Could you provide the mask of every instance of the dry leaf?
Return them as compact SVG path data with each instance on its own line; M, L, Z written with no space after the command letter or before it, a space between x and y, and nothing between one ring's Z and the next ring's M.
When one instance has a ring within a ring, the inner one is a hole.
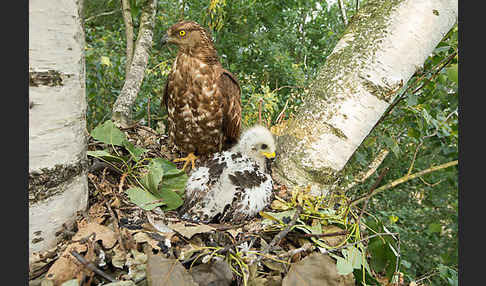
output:
M90 207L88 211L88 215L91 219L91 221L96 223L101 224L105 219L105 217L107 214L106 206L102 203L101 202L97 202Z
M138 232L133 235L134 240L138 243L142 243L147 242L153 249L162 250L163 247L166 250L171 247L171 245L170 238L166 237L155 232L151 233L143 231L139 232Z
M83 227L84 228L79 229L72 239L73 240L78 240L86 237L90 235L94 232L96 235L96 241L101 240L104 248L109 249L113 247L117 241L116 236L113 230L108 227L101 225L97 223L89 223Z
M202 224L190 224L182 222L177 222L179 223L170 224L168 225L169 227L183 236L189 239L194 235L196 234L209 232L215 230L215 228L208 225Z
M54 285L60 285L65 282L74 278L78 278L79 274L83 271L84 267L75 257L70 254L71 251L76 251L79 253L85 252L87 249L86 245L76 242L67 246L67 247L59 258L55 261L46 274L46 278L54 283Z
M147 280L149 286L194 286L198 286L193 280L191 276L177 259L168 259L160 255L153 255L150 250L148 253L148 258L146 270Z
M127 280L133 280L135 281L143 278L146 274L147 255L134 249L130 249L131 256L128 256L125 265L127 265L129 269L129 270L127 275L122 275L123 278Z
M315 253L306 257L300 261L292 264L287 275L283 280L282 286L318 286L322 285L331 286L349 286L354 285L354 278L352 272L348 275L344 276L339 275L337 271L336 262L326 254ZM349 283L350 279L348 276L352 277L352 283Z
M335 247L339 245L346 239L346 235L340 235L336 236L326 236L319 238L325 242L325 244L330 246ZM322 233L325 234L330 233L343 232L344 230L334 225L329 225L325 226L322 226Z
M226 261L222 260L213 261L206 264L201 264L194 267L189 271L194 281L200 286L209 286L207 285L216 286L229 286L233 279L233 275L231 270L229 266Z
M123 269L124 266L127 258L127 253L123 251L120 247L121 246L118 246L113 249L114 253L114 254L111 261L112 265L118 268Z

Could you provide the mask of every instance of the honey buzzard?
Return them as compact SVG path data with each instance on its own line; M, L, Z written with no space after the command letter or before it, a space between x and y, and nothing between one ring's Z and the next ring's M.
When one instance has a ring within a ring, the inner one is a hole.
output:
M213 154L209 159L191 173L185 188L185 201L179 211L181 218L189 221L207 223L212 221L240 223L254 216L271 202L273 183L267 163L268 159L275 157L275 143L272 135L269 130L264 127L257 125L243 132L238 143L229 150Z
M194 170L195 155L208 155L225 149L233 144L240 134L241 112L240 85L234 75L222 67L210 35L205 29L195 22L189 21L183 21L170 26L162 40L162 44L169 43L178 45L178 53L167 79L162 101L168 112L168 126L169 142L188 156L174 161L185 161L184 170L190 161Z

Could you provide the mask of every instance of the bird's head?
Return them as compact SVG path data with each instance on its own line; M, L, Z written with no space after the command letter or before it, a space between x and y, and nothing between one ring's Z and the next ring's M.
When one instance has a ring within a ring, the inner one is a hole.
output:
M233 151L240 152L246 155L251 158L259 164L262 169L266 169L266 161L275 159L276 153L276 146L275 141L271 132L266 128L260 125L255 125L242 133L238 142L231 150Z
M202 44L203 43L207 43L212 44L211 36L210 36L209 32L197 23L193 21L181 21L171 26L161 40L161 46L162 46L168 43L175 44L184 49L190 49Z

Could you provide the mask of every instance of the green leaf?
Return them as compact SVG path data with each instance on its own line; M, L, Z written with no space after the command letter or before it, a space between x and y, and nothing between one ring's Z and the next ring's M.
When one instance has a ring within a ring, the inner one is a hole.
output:
M106 150L97 150L95 151L87 151L87 155L90 156L108 161L124 161L126 160L122 157L117 156L113 155Z
M165 205L161 207L164 210L172 210L177 208L183 204L183 200L182 199L178 194L171 190L167 189L163 189L162 191L158 192L157 196L161 198L165 203Z
M399 158L400 152L400 150L397 142L392 138L387 136L388 137L384 137L384 142L387 147L390 148L396 157L397 158Z
M410 106L414 106L418 103L418 99L416 95L414 94L410 94L406 99L407 104Z
M162 166L161 166L154 161L152 160L148 167L148 172L145 176L141 178L141 182L143 186L153 194L157 194L159 187L159 185L162 181L164 173Z
M184 172L178 175L164 176L163 182L162 183L160 189L165 190L169 190L183 192L185 188L186 183L188 179L188 176Z
M152 159L153 162L161 166L164 172L164 176L180 175L185 174L185 172L181 170L177 169L176 165L172 162L162 158L156 158Z
M110 119L104 123L98 126L92 130L91 135L93 138L101 142L105 143L119 146L123 146L123 142L127 140L125 134L116 127L114 123Z
M458 84L458 66L457 64L453 64L448 68L447 69L447 75L450 80L456 82L454 83Z
M352 262L346 259L339 257L337 257L337 264L336 262L337 272L341 275L346 275L352 272L353 272L353 266Z
M164 205L165 203L164 201L160 201L160 198L159 198L155 196L151 193L141 188L135 187L136 188L131 188L126 190L125 192L128 196L131 202L135 203L136 205L145 210L151 210L158 206Z
M123 146L128 150L132 157L135 161L139 161L141 157L142 154L148 151L148 150L143 148L137 147L133 144L127 140L123 142Z
M441 224L437 223L433 223L429 224L428 228L428 232L431 233L440 233L442 229L442 228Z

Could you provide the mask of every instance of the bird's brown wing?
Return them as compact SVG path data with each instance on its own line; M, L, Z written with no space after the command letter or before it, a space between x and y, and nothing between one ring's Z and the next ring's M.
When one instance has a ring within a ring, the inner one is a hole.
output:
M168 97L168 96L171 91L170 89L169 91L169 83L171 79L171 74L169 74L166 81L165 86L160 104L160 109L158 110L162 110L165 108L167 111Z
M230 141L235 142L239 136L241 127L241 96L240 98L241 91L239 83L235 77L228 71L223 68L218 79L217 84L221 92L223 100L222 104L223 110L223 131L226 138Z

